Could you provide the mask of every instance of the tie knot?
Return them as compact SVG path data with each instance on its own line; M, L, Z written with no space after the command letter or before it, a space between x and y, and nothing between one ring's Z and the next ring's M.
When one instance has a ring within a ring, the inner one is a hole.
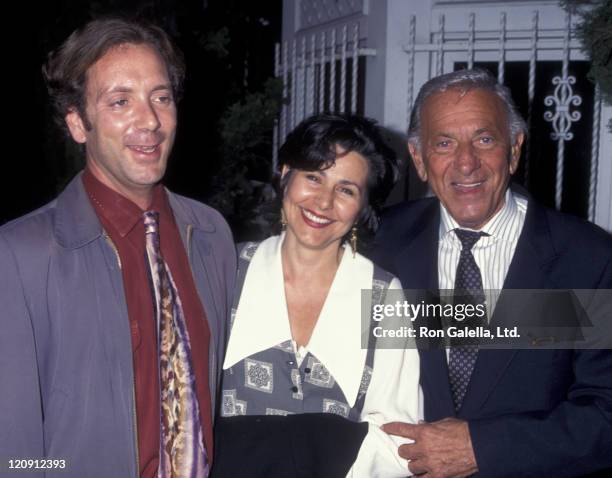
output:
M152 234L158 232L159 213L155 211L145 211L143 215L145 230L145 234Z
M472 248L480 238L487 235L486 233L461 229L454 229L455 233L461 242L463 250L471 250Z

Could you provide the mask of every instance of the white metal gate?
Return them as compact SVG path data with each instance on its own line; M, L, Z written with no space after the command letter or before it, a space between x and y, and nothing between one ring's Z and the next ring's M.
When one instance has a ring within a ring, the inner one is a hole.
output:
M580 189L586 217L608 229L612 228L612 141L604 126L612 114L612 108L603 105L596 88L592 99L579 92L588 83L583 76L575 78L576 63L586 60L573 31L573 19L561 9L557 1L549 0L283 0L283 41L276 49L276 75L283 79L286 102L275 128L274 161L276 166L276 149L291 129L306 116L319 112L364 112L398 135L406 131L414 97L423 83L435 75L451 71L459 65L470 67L485 63L494 65L499 81L512 87L512 72L520 62L528 71L526 83L520 93L527 96L528 107L525 112L530 129L539 128L538 143L544 135L555 143L544 159L536 155L523 157L525 181L535 187L529 177L533 165L552 163L546 173L552 192L549 201L559 209L565 209L564 186L573 173L566 174L569 165L574 168L578 160L568 155L568 149L575 150L580 143L581 164L587 167L585 182ZM558 71L548 71L546 78L537 72L554 64ZM584 131L576 137L577 127Z
M287 100L283 105L274 133L274 150L273 166L276 167L276 154L279 143L283 142L287 135L297 124L310 115L323 112L358 113L359 67L359 58L363 56L374 55L375 51L359 47L359 23L350 23L313 33L300 35L275 46L275 75L283 80L283 97Z

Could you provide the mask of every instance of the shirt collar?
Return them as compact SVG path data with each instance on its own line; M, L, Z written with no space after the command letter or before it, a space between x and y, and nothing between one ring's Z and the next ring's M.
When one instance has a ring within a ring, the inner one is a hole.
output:
M504 226L507 224L519 214L517 201L515 196L508 187L505 194L504 205L480 230L488 235L482 238L479 244L489 243L499 240L512 240L514 236L513 229ZM441 216L439 237L442 239L450 235L454 229L461 228L448 211L440 201ZM456 237L453 233L451 237ZM462 228L464 229L473 230L468 228Z
M125 237L142 219L143 210L133 202L104 184L87 168L86 168L82 177L84 187L98 215L100 215L117 230L121 237ZM153 198L152 203L149 209L154 210L160 213L160 221L172 217L165 190L161 184L156 184L153 189Z
M367 350L361 347L361 289L372 289L373 265L369 260L358 254L354 257L346 248L308 345L307 350L321 361L335 379L350 404L355 404L361 381L363 367L355 364L364 364ZM283 235L272 237L262 242L251 260L245 279L240 299L234 320L224 362L224 369L231 367L241 360L261 351L266 350L292 338L290 329L284 288L281 253L281 246L284 239Z

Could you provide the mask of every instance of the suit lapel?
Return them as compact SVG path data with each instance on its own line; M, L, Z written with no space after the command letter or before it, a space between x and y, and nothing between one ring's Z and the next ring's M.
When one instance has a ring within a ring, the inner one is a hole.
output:
M504 283L504 289L531 289L551 287L549 269L558 256L553 247L552 237L545 211L530 199L524 226L518 241L517 246Z
M426 288L432 290L438 290L437 268L438 266L437 254L438 232L433 220L432 223L427 225L414 236L409 241L398 256L397 271L403 286L406 289L421 289Z
M438 249L440 214L438 202L432 200L432 205L413 223L419 226L411 228L412 234L401 239L402 248L397 257L396 271L405 289L426 290L438 293ZM449 384L447 363L444 349L438 346L429 344L424 340L419 344L421 383L426 395L425 406L425 420L432 421L454 415L454 407ZM440 325L431 323L427 326L435 327Z
M211 334L211 342L215 345L219 332L216 319L222 309L214 298L223 296L218 288L219 281L214 280L217 269L210 239L216 230L213 222L202 222L170 191L166 190L189 261L196 288L206 315Z

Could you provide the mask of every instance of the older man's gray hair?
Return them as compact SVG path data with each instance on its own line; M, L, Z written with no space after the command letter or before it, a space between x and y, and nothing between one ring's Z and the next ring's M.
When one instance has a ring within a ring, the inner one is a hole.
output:
M509 90L506 86L499 84L495 78L487 71L483 69L472 69L470 70L460 70L438 76L431 79L422 86L415 101L412 111L410 125L408 131L408 142L420 150L421 116L423 105L430 96L447 91L454 88L465 94L474 89L484 89L497 95L503 102L506 108L511 144L515 144L517 138L520 133L527 134L526 123L519 113Z

